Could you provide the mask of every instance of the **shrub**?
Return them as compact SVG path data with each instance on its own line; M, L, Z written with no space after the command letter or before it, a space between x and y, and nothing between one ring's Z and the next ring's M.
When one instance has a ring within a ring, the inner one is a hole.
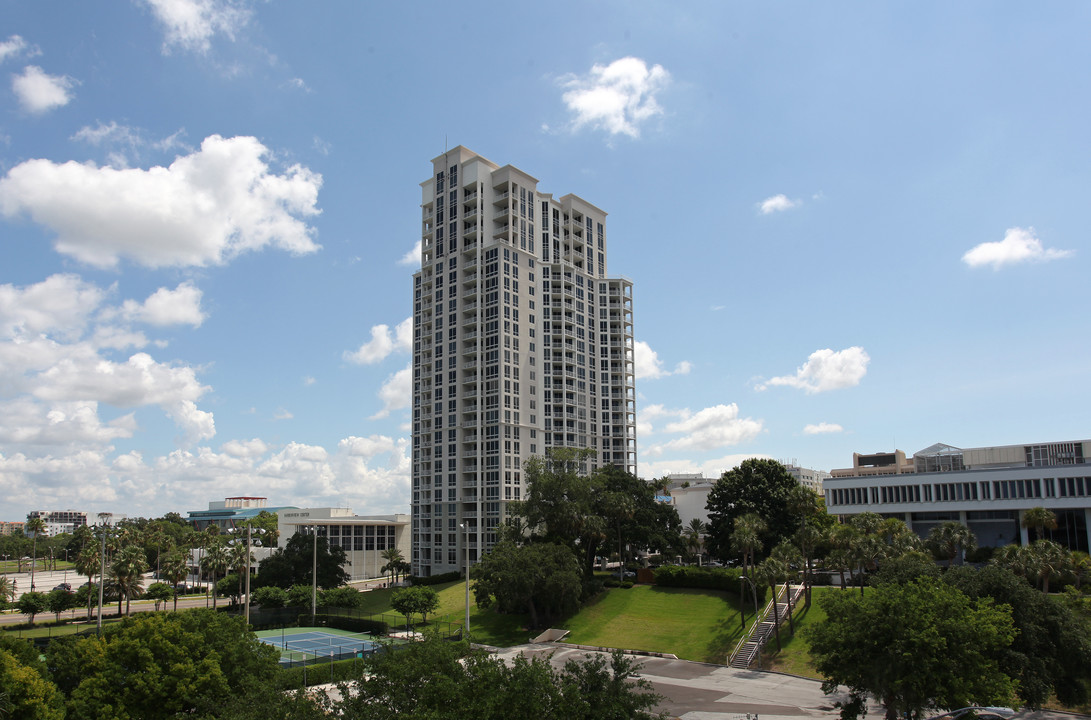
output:
M718 590L727 592L738 593L740 588L740 577L744 574L740 568L723 568L688 566L664 566L655 570L654 575L656 584L663 587L672 587L706 589ZM759 602L764 602L765 587L759 583L757 589Z
M347 586L321 591L318 598L320 604L327 606L350 608L358 607L362 601L361 593L354 588Z

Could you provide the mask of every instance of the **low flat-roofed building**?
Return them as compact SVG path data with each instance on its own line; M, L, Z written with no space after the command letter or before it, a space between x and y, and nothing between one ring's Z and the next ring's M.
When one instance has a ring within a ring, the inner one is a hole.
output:
M345 550L347 562L345 569L352 581L383 577L382 567L388 563L382 556L383 552L391 548L400 550L404 560L409 563L411 550L410 514L402 514L367 516L355 515L350 508L286 508L278 512L279 547L286 546L288 539L297 532L312 533L312 528L316 528L318 536L328 538L331 547L340 547Z
M267 507L267 498L256 496L237 496L226 498L222 501L214 501L209 503L208 510L189 511L187 519L197 530L202 531L206 529L211 525L216 525L222 532L231 529L263 512L276 514L281 510L295 507L291 506Z
M942 444L931 445L907 461L901 451L866 456L854 454L854 468L833 471L825 483L827 512L844 516L868 512L902 519L923 538L933 527L950 520L961 522L974 532L980 547L996 547L1014 543L1026 544L1030 540L1027 529L1022 526L1023 514L1032 507L1045 507L1057 515L1058 529L1046 531L1047 536L1071 549L1086 551L1091 547L1091 466L1086 461L1091 452L1091 440L984 447L964 449ZM894 459L877 466L869 461L879 455ZM874 472L877 467L887 468L889 472Z

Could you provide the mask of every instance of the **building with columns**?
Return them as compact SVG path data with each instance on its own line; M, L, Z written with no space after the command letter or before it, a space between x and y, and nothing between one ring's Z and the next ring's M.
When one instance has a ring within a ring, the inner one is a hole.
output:
M493 545L508 502L523 498L523 462L557 448L595 449L583 472L611 464L636 474L635 399L633 343L633 282L607 273L606 212L574 194L557 197L538 188L538 179L511 165L500 166L459 145L432 160L432 175L421 184L421 269L413 275L412 448L412 564L414 574L425 576L461 569Z
M1032 507L1045 507L1055 513L1059 528L1045 533L1070 549L1086 551L1091 547L1091 467L1086 460L1091 453L1091 440L967 448L936 444L916 453L910 460L900 450L892 453L854 454L854 467L834 470L824 482L827 512L843 516L867 512L903 519L912 529L924 538L933 527L950 520L961 522L974 532L980 547L998 547L1013 543L1024 544L1031 540L1022 524L1023 514Z

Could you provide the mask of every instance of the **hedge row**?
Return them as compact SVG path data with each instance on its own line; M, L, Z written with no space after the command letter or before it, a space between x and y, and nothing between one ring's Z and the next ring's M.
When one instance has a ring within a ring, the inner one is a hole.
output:
M461 579L461 572L457 571L450 572L426 577L414 576L410 577L410 583L413 585L436 585L455 581Z
M327 663L319 663L305 667L280 668L277 677L277 682L280 690L287 691L304 687L304 677L308 686L351 680L360 676L362 671L362 661L358 659L348 659Z
M711 589L735 593L740 591L740 577L744 574L740 568L723 568L692 566L671 566L658 567L654 573L656 585L664 587L673 587ZM757 589L759 602L764 602L766 588L760 585Z
M389 626L386 622L367 618L336 614L325 613L313 616L308 613L298 615L298 623L299 627L319 627L324 626L353 632L383 635L388 634Z

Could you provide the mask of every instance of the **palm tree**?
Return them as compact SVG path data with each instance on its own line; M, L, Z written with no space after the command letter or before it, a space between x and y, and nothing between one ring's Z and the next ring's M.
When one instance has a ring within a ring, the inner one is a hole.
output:
M693 518L688 525L685 531L687 543L690 549L700 556L703 542L703 537L707 532L707 524L699 518Z
M778 652L782 649L779 631L779 612L777 600L777 585L787 574L787 568L776 558L768 557L754 569L754 575L761 582L768 584L771 590L772 604L774 615L774 623Z
M216 576L221 573L225 573L230 564L230 557L226 548L221 542L213 542L208 548L200 563L201 569L206 573L211 575L213 591L213 609L217 606Z
M1062 574L1070 569L1071 563L1069 552L1058 543L1048 540L1038 540L1022 549L1026 556L1028 567L1035 571L1037 578L1041 583L1043 593L1048 594L1051 578Z
M94 577L100 573L101 569L101 558L100 549L94 542L89 542L81 549L75 559L74 563L78 573L88 577L88 588L90 590ZM88 592L88 598L87 617L89 621L92 613L91 609L93 604L93 593Z
M792 570L793 566L798 567L804 558L799 549L788 540L784 540L771 551L770 558L778 562L784 573L783 578L785 583L787 612L791 633L794 637L794 621L791 602L791 594L790 579L798 573Z
M840 578L840 586L843 591L846 587L845 573L847 569L851 574L854 564L852 549L856 543L859 532L853 525L842 524L831 526L827 540L832 548L827 558L827 563L833 564L838 570Z
M6 607L6 604L14 600L14 587L9 577L5 575L0 575L0 606Z
M125 598L125 613L127 617L130 613L130 603L132 598L139 598L143 593L143 573L149 568L143 548L136 545L130 545L119 551L111 564L111 573L115 584L119 592L119 614L121 598Z
M177 606L178 584L184 581L189 573L188 558L180 552L174 551L167 556L163 569L165 577L173 586L174 611L177 612Z
M381 559L388 561L380 571L385 575L389 571L391 575L391 580L392 584L396 582L397 574L400 569L399 563L404 562L404 557L401 551L395 547L390 547L380 553Z
M932 528L925 543L937 558L946 558L948 568L952 565L955 558L959 556L961 552L970 551L976 549L976 537L969 528L956 521L947 521Z
M1040 540L1044 538L1044 529L1055 530L1058 526L1058 522L1054 512L1043 507L1034 507L1024 511L1021 525L1026 528L1035 530L1035 539Z
M236 572L238 579L238 597L242 598L243 594L244 578L244 573L249 573L254 557L252 553L248 551L248 548L245 542L240 541L230 547L229 556L230 570Z
M36 554L36 545L39 534L45 531L46 527L42 517L35 515L29 515L24 528L25 532L32 533L31 574L31 591L35 591L35 571L37 555Z
M736 519L734 529L730 537L731 545L739 551L742 557L744 574L749 567L752 572L756 564L754 558L756 551L762 547L761 533L765 532L767 525L763 519L755 513L747 513Z

